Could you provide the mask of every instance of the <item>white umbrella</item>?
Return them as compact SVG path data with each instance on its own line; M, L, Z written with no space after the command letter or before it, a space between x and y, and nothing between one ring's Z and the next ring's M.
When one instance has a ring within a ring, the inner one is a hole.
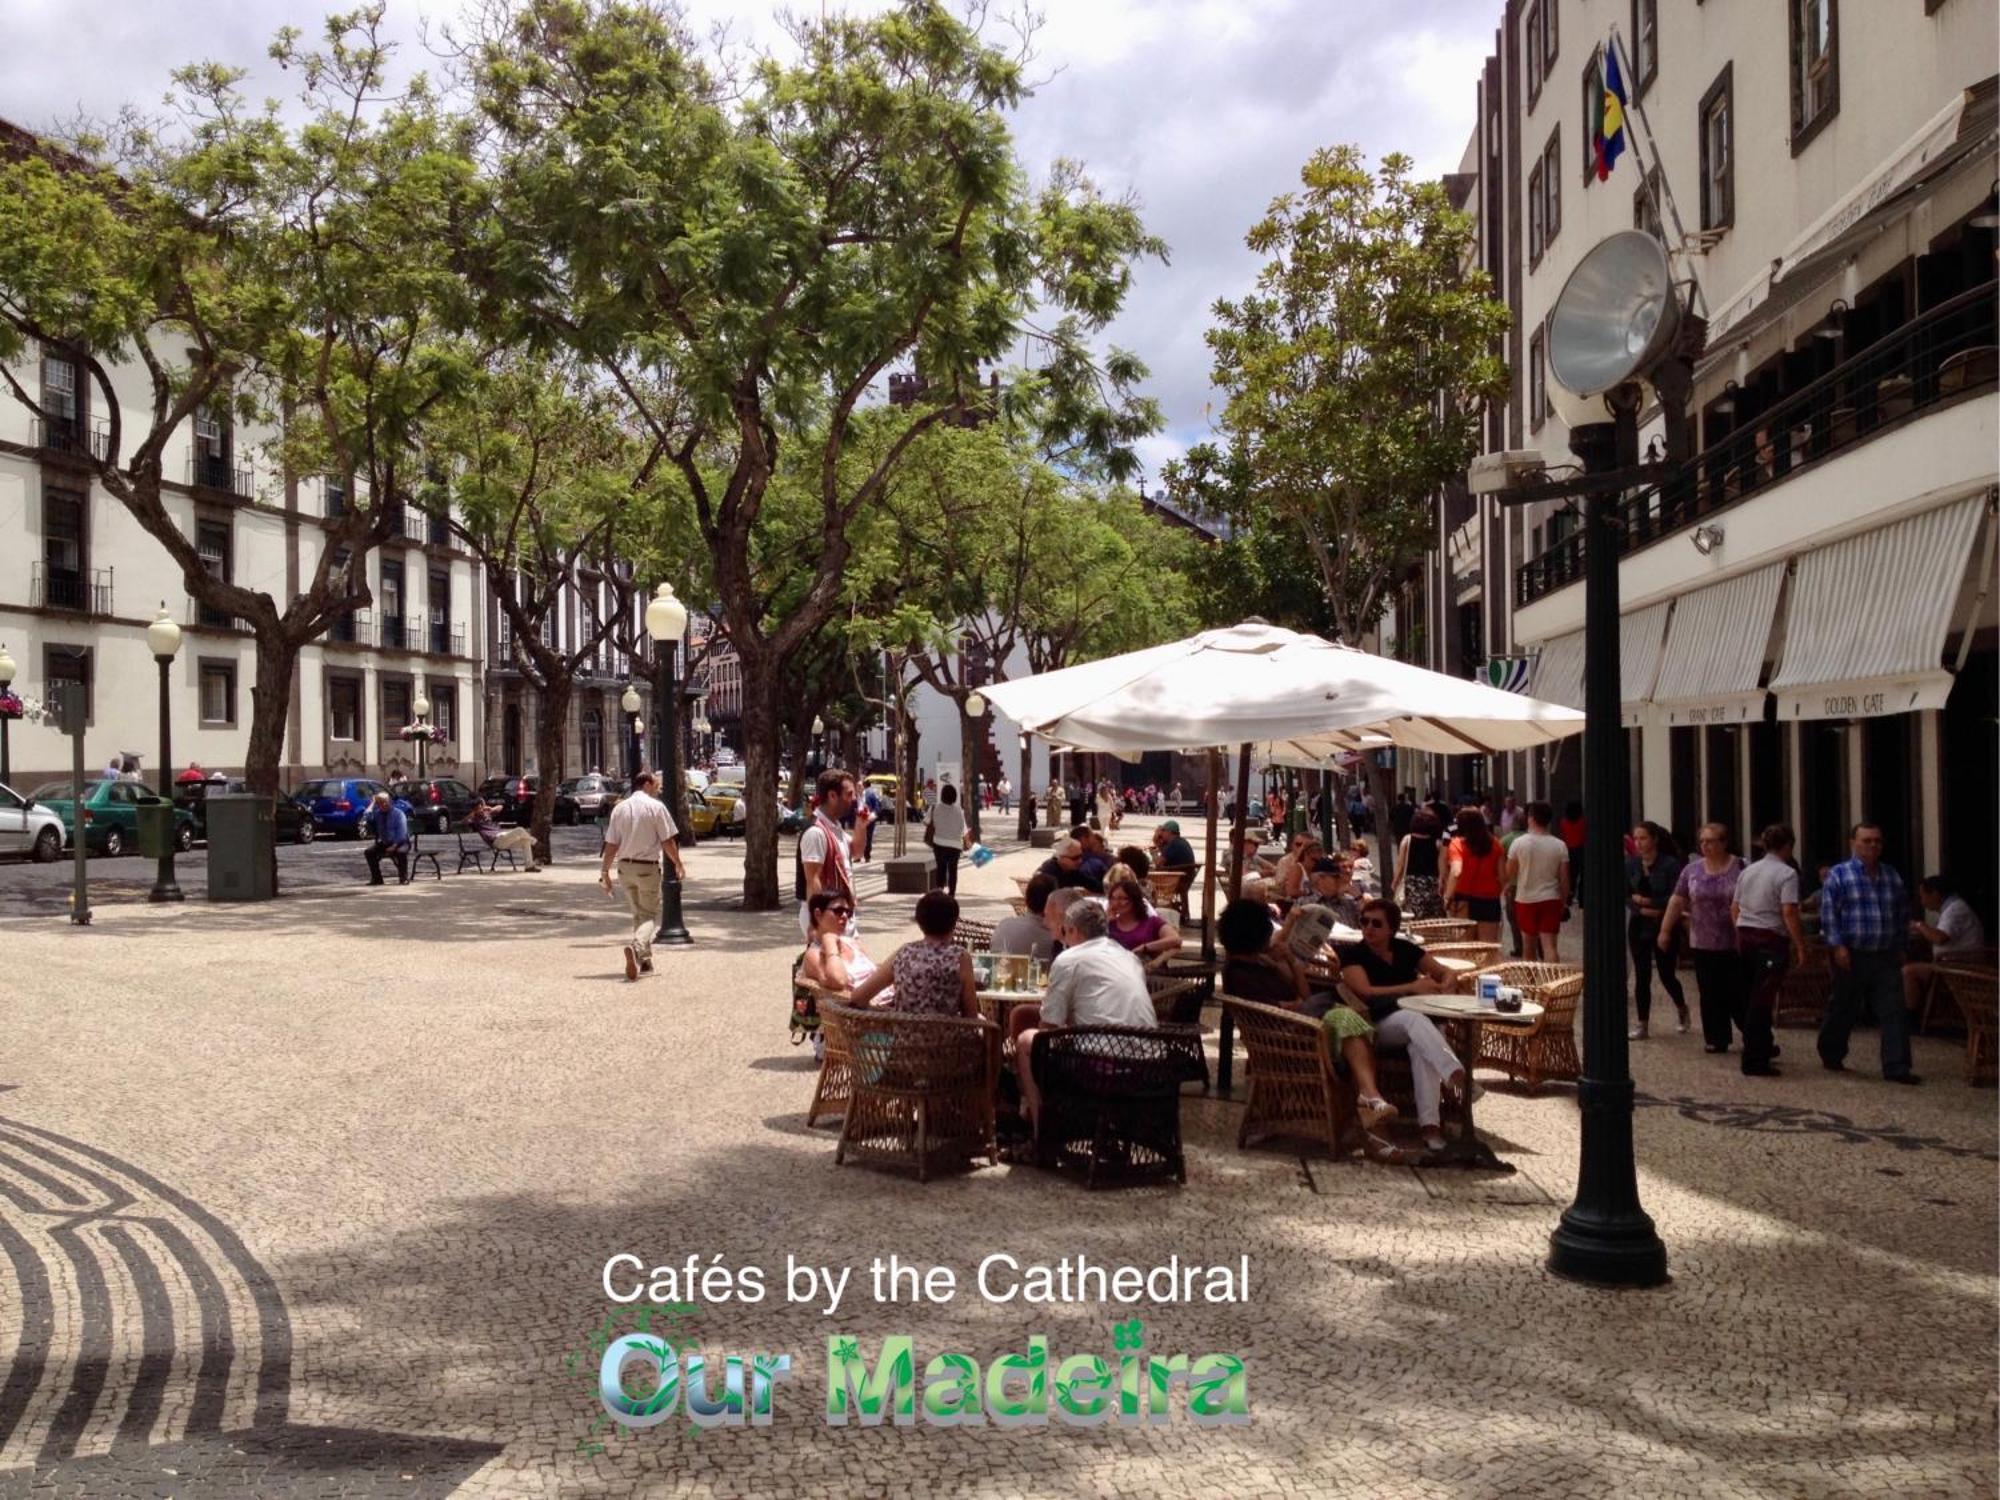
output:
M991 686L986 698L1027 730L1077 748L1111 751L1258 744L1275 760L1316 765L1343 751L1392 744L1450 754L1493 753L1527 748L1581 732L1585 715L1577 711L1265 624L1247 623L1150 649Z

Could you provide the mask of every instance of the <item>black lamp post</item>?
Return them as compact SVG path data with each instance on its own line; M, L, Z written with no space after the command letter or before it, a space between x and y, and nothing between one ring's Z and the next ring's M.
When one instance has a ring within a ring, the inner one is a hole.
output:
M9 740L9 717L0 714L0 782L9 782L11 778ZM6 696L11 690L11 684L17 673L17 664L5 648L4 643L0 643L0 696Z
M644 724L638 715L643 702L636 688L629 683L620 700L620 706L627 718L628 727L629 767L628 777L636 777L642 765Z
M414 727L418 730L416 742L418 763L418 782L427 781L427 754L429 739L429 729L428 718L432 705L420 686L412 703L412 707L416 722Z
M976 741L970 745L967 798L967 815L971 830L976 840L982 837L979 814L979 774L980 746ZM987 708L986 701L981 693L974 691L965 699L965 711L969 725L975 729L980 726Z
M674 717L677 705L676 654L687 627L687 610L674 595L671 584L661 583L645 612L645 627L654 643L658 677L654 699L662 747L661 768L662 788L677 829L687 825L685 782L679 763L677 732ZM671 945L687 945L694 941L683 922L681 881L672 861L666 861L662 872L661 917L654 942Z
M166 804L167 815L166 834L158 859L155 883L147 896L150 903L182 902L184 894L177 884L175 868L176 819L172 798L172 761L170 719L170 669L181 642L182 632L170 618L164 602L147 628L146 639L158 665L160 754L159 767L159 794Z

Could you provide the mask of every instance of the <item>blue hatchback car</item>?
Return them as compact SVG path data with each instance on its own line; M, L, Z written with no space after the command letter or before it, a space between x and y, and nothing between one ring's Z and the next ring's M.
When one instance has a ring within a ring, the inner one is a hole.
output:
M375 794L388 789L383 783L369 778L331 778L303 783L292 797L311 812L317 833L352 838L359 836L361 823ZM409 810L408 802L399 802L405 811Z

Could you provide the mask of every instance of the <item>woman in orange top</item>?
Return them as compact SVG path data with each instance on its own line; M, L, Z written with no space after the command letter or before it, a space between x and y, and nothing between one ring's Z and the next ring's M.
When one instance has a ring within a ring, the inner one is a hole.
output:
M1447 908L1476 922L1479 941L1497 942L1500 929L1504 852L1498 840L1494 838L1482 813L1470 808L1460 811L1457 820L1458 835L1449 844L1447 873L1443 895Z

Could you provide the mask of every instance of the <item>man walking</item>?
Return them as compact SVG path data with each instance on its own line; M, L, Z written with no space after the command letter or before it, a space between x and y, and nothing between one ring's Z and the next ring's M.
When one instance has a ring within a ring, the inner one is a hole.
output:
M1526 831L1515 836L1508 847L1504 885L1512 885L1514 911L1526 960L1559 963L1559 937L1571 894L1569 848L1549 830L1554 815L1548 802L1535 801L1525 811Z
M832 890L844 897L849 908L857 906L850 861L850 843L841 821L855 799L855 780L849 771L832 767L821 773L816 784L816 807L814 823L800 836L797 844L799 917L803 936L811 938L810 900L823 890ZM858 931L858 917L850 917L847 930L850 937Z
M632 920L632 938L622 946L627 983L653 972L652 944L660 919L662 855L671 861L679 878L685 881L685 871L678 845L678 828L666 806L657 797L659 781L654 771L642 770L634 777L633 794L619 801L608 820L601 859L600 884L607 895L611 894L613 864Z
M1909 1026L1902 988L1902 947L1911 913L1907 890L1898 872L1882 862L1883 836L1880 826L1865 822L1853 826L1850 839L1851 858L1829 871L1820 899L1821 937L1830 951L1834 983L1832 998L1817 1043L1823 1065L1830 1071L1844 1071L1850 1034L1864 1007L1873 1012L1881 1033L1881 1067L1886 1081L1913 1086L1922 1080L1912 1073Z
M370 886L384 885L380 865L387 854L396 866L401 884L408 884L411 837L406 815L385 790L375 793L369 812L363 817L363 831L372 834L372 842L363 854L370 871Z

